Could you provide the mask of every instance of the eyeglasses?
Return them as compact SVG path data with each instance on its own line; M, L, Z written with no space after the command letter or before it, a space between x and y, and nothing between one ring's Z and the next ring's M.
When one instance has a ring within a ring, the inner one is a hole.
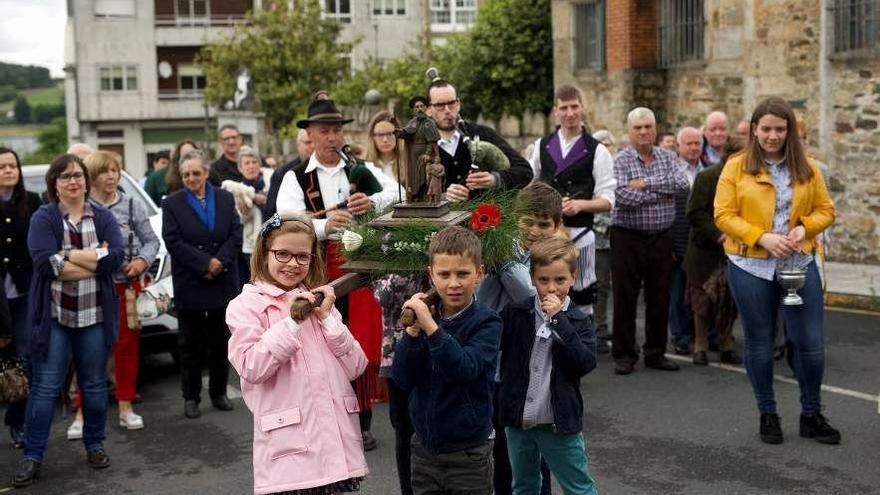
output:
M294 258L299 265L306 265L310 264L315 255L308 253L295 253L285 250L269 250L273 255L277 262L282 263L288 263Z
M384 138L393 139L395 136L393 132L388 132L384 133L374 133L373 136L375 138L380 138L380 139Z
M432 103L431 102L431 106L436 110L442 110L448 107L451 108L458 104L460 100L456 98L456 99L444 102Z
M85 175L81 172L75 172L69 173L62 174L58 177L58 181L61 182L79 181L84 179Z

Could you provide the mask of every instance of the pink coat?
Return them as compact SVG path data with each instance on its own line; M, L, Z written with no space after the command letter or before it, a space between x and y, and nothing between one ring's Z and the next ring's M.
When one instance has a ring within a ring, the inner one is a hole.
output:
M350 383L363 372L367 364L365 354L342 321L338 310L322 322L313 314L298 326L288 316L290 302L299 289L287 292L266 282L244 285L243 292L228 305L226 319L232 334L229 344L229 360L240 376L243 398L254 417L253 463L254 471L254 493L263 494L315 487L368 474L358 419L359 405Z

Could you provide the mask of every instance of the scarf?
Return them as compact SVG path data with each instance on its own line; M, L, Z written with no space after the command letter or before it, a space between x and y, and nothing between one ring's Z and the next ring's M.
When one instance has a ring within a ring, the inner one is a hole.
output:
M188 189L186 191L186 198L187 202L192 208L205 226L209 232L213 232L215 225L215 193L214 188L210 185L206 185L205 204L203 207L202 204L192 191Z

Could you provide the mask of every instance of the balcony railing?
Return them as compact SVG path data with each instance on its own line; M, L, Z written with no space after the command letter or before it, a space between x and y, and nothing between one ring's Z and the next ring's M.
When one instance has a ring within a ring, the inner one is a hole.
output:
M204 95L204 90L167 89L159 89L159 100L181 100L202 99Z
M232 26L246 22L246 17L244 14L230 14L228 15L190 16L164 15L155 15L155 27L219 27Z

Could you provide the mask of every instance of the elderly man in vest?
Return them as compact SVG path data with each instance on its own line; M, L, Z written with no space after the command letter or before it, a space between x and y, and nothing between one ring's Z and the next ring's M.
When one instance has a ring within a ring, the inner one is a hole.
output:
M607 212L614 206L616 182L613 167L613 159L607 148L592 137L584 124L584 110L582 92L572 85L562 85L555 91L553 113L559 125L555 131L536 142L530 160L535 178L552 186L563 196L563 224L580 251L577 278L570 294L571 298L585 314L592 315L596 296L595 281L595 235L592 230L594 213ZM607 347L610 335L598 335L599 345Z
M345 143L343 125L353 121L345 118L330 99L322 97L310 103L307 119L298 121L297 126L306 131L313 142L314 150L309 158L294 167L284 175L278 192L277 213L310 213L315 217L312 221L318 239L324 241L328 278L332 280L342 275L340 268L342 260L339 254L337 242L328 240L350 225L354 216L362 215L374 209L383 209L398 199L398 183L371 164L363 164L381 185L381 191L368 195L363 192L350 193L349 173L354 165L352 157L345 156L341 150ZM352 292L345 298L337 299L337 307L345 319L352 333L361 344L369 360L367 371L354 382L361 408L361 425L366 451L375 448L376 440L370 433L371 407L376 391L382 332L381 310L369 289L361 288Z

